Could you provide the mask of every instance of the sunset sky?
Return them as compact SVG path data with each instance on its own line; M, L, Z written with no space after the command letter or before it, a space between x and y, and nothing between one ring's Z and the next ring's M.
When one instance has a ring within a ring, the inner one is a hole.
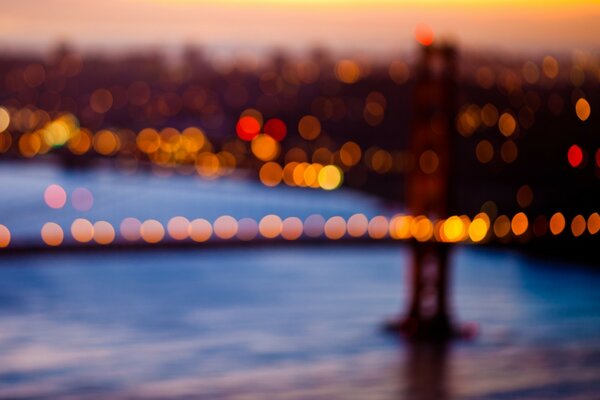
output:
M5 49L44 48L62 40L80 47L106 50L145 46L173 46L185 43L195 43L214 48L259 49L273 46L300 49L317 44L340 50L355 50L379 52L410 48L415 27L419 23L429 24L439 36L453 37L463 46L475 49L490 49L532 52L562 52L574 49L598 50L600 33L600 1L578 0L569 1L559 0L533 1L501 0L482 1L468 0L229 0L214 2L202 0L105 0L101 1L61 0L21 0L2 3L0 15L0 46Z

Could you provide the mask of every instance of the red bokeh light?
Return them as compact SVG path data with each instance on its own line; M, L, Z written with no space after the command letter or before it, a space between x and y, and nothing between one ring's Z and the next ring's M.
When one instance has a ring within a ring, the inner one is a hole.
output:
M277 141L282 141L286 137L287 133L287 127L283 121L277 118L274 118L267 121L264 126L264 132L272 137Z
M420 44L424 46L428 46L432 44L434 39L434 35L433 31L431 27L422 23L418 23L415 29L415 38Z
M581 149L578 145L573 145L569 148L568 153L568 160L571 166L575 168L576 167L580 166L583 160L583 153Z
M259 122L256 118L247 115L240 118L236 126L236 131L239 138L246 141L250 141L256 136L260 133L261 126Z

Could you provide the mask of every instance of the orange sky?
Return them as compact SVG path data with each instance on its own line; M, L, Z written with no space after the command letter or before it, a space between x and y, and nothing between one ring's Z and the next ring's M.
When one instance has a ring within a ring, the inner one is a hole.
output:
M415 25L420 22L429 24L437 34L451 36L464 46L474 48L525 51L567 51L571 49L599 50L600 24L600 1L578 0L522 0L370 0L223 0L216 2L201 0L21 0L3 3L0 15L0 46L17 49L22 45L41 47L64 39L80 47L111 48L154 45L167 46L192 42L214 47L259 48L270 47L299 48L319 44L340 50L360 50L382 52L392 49L409 49Z

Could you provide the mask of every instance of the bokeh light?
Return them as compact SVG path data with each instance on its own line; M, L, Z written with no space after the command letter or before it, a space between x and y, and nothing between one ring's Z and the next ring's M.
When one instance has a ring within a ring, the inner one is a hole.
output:
M140 228L141 237L145 242L153 244L160 242L164 238L165 232L163 225L159 221L152 219L150 219L143 222Z
M113 227L109 222L105 221L98 221L93 224L93 238L95 242L102 245L106 245L112 243L115 238L115 231Z
M10 124L10 115L7 109L3 107L0 107L0 132L5 131L8 127Z
M46 245L54 247L58 246L62 244L64 238L64 234L63 230L59 224L51 222L46 222L41 229L41 236L43 241Z
M236 234L237 238L243 241L250 241L256 238L259 232L259 226L257 222L252 218L243 218L238 221L238 230Z
M228 215L218 217L213 224L213 229L214 233L218 238L223 239L230 239L234 237L237 233L238 227L236 219Z
M429 25L422 23L417 23L415 30L415 38L417 42L424 46L429 46L433 43L434 37L434 33L432 29Z
M442 237L444 241L451 242L457 242L463 239L467 232L467 228L464 224L462 220L457 216L451 216L443 222L442 229Z
M570 165L574 168L578 167L582 164L583 158L583 152L581 148L577 145L575 144L569 148L567 155L568 161Z
M343 173L340 168L334 165L327 165L320 170L318 174L318 182L321 188L325 190L333 190L338 188L342 184L343 178Z
M287 128L285 123L281 119L275 118L267 120L264 126L264 132L271 137L277 141L282 141L286 137L287 133Z
M6 248L10 244L11 238L11 234L9 229L4 225L0 224L0 248Z
M320 237L324 232L325 220L323 216L316 214L314 214L307 217L304 222L304 232L308 237L315 238Z
M589 234L594 235L600 230L600 216L597 212L593 212L588 218L587 225L587 227Z
M373 239L381 239L387 236L389 232L389 224L388 220L385 216L376 216L371 219L368 224L368 232L369 236Z
M468 233L469 237L472 242L477 243L483 241L487 236L490 226L490 221L488 215L484 213L480 213L473 219L468 228Z
M591 113L591 108L589 103L586 99L582 98L578 99L575 105L576 114L581 121L586 121L589 117Z
M88 219L79 218L75 219L71 225L71 234L74 240L81 243L87 243L91 241L94 237L94 228L92 224Z
M268 239L273 239L280 235L282 230L282 221L280 217L274 214L270 214L262 218L259 223L259 231L262 236Z
M51 208L55 209L59 209L63 207L67 200L67 195L65 190L60 185L56 184L52 184L47 187L44 192L44 200L47 205Z
M335 240L341 239L345 235L346 231L346 222L342 217L338 216L333 216L327 220L324 227L324 231L325 235L328 239Z
M523 235L527 230L529 225L528 219L525 213L521 212L513 216L511 223L511 228L514 235L517 236Z
M193 241L201 243L201 242L205 242L211 238L213 231L211 223L205 219L198 218L191 221L190 226L190 237Z
M571 223L571 229L573 236L578 237L582 235L585 232L586 228L586 222L585 218L581 215L576 215L573 219Z
M273 187L278 185L281 181L283 177L283 171L281 167L278 163L274 162L267 162L260 168L259 173L259 178L262 184L266 186Z
M93 205L94 201L93 195L92 195L91 191L83 187L79 187L74 190L71 195L71 203L74 208L79 211L87 211L91 209Z
M141 237L141 228L142 224L141 221L136 218L130 217L126 217L121 223L119 228L121 236L128 241L138 241Z
M284 239L289 240L295 240L301 237L303 230L303 225L302 220L296 217L287 217L282 222L282 226L281 235Z
M413 217L406 215L396 215L391 219L390 224L390 236L394 239L409 239L411 236L411 228Z
M298 130L301 137L307 140L314 140L320 135L321 131L321 124L319 120L314 116L310 115L306 115L299 120L298 126Z
M562 213L558 212L554 214L553 214L549 222L550 231L553 235L557 235L561 233L564 229L566 224L566 221Z
M178 240L184 240L188 238L190 234L190 223L188 219L182 216L177 216L170 219L167 224L167 232L173 239Z
M369 227L369 220L364 214L355 214L350 217L347 222L347 230L349 235L353 237L360 237L364 236L367 232Z
M270 161L276 158L279 154L280 150L280 146L278 142L272 137L268 135L264 134L257 134L251 141L251 149L253 154L259 159L263 161Z
M245 141L250 141L260 133L261 128L261 124L257 118L251 115L241 116L236 126L236 131L239 138Z
M509 218L505 215L500 215L494 222L494 233L497 237L501 239L505 237L510 233L511 229L511 222Z

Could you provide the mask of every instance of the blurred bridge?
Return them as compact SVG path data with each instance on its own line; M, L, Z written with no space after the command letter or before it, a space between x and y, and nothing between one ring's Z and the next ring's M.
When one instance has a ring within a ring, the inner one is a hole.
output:
M68 169L63 171L34 164L26 168L15 164L3 165L4 209L12 211L0 220L0 254L39 251L177 247L333 243L350 244L367 241L380 243L407 242L412 248L411 296L405 316L387 326L415 338L442 339L458 334L449 314L449 247L456 243L527 243L533 240L578 242L589 243L600 228L600 216L595 212L567 217L558 209L538 215L528 215L520 209L511 209L512 215L498 215L496 204L487 202L475 213L468 204L481 203L481 189L476 183L465 190L464 177L472 175L463 158L464 142L458 142L471 111L459 110L458 58L452 46L427 44L420 47L420 59L415 68L411 83L410 115L405 157L415 165L400 176L382 175L373 192L395 200L392 205L358 193L346 191L317 191L301 194L290 188L261 188L260 193L253 184L244 181L248 171L257 168L262 185L276 186L290 177L299 186L318 187L329 190L339 187L346 170L351 184L358 181L351 168L355 163L356 142L346 142L334 156L325 146L314 150L313 163L290 161L283 167L273 161L272 153L287 132L280 119L272 119L262 124L262 116L252 112L242 115L236 127L239 138L248 141L256 159L248 162L247 169L230 168L234 151L213 152L206 136L198 129L186 129L180 134L176 129L166 128L160 133L148 127L136 134L101 130L94 135L83 129L70 132L71 117L60 116L38 131L22 133L11 148L10 136L2 135L2 146L9 158L47 156L45 162L52 164L54 150ZM96 170L83 168L95 158L84 156L91 147L128 171L132 154L142 153L158 166L177 168L182 176L174 176L168 169L158 170L158 177L136 177L107 172L102 163ZM299 135L309 142L321 133L321 125L316 117L300 119ZM380 94L370 95L365 112L370 122L387 102ZM233 176L227 181L190 183L189 175L195 168L201 176L212 179L224 171ZM350 81L353 64L338 64L336 72L341 82ZM519 206L531 203L531 188L525 184L518 193ZM135 153L129 148L117 154L115 149L131 135ZM98 91L95 107L100 109L110 94ZM328 152L332 165L319 164L316 155ZM487 141L476 154L485 161ZM194 152L194 166L189 166L187 157ZM203 201L192 205L199 193ZM165 154L179 158L161 160ZM363 190L370 192L372 187L367 184ZM382 162L388 159L384 150ZM298 150L295 146L286 155Z

